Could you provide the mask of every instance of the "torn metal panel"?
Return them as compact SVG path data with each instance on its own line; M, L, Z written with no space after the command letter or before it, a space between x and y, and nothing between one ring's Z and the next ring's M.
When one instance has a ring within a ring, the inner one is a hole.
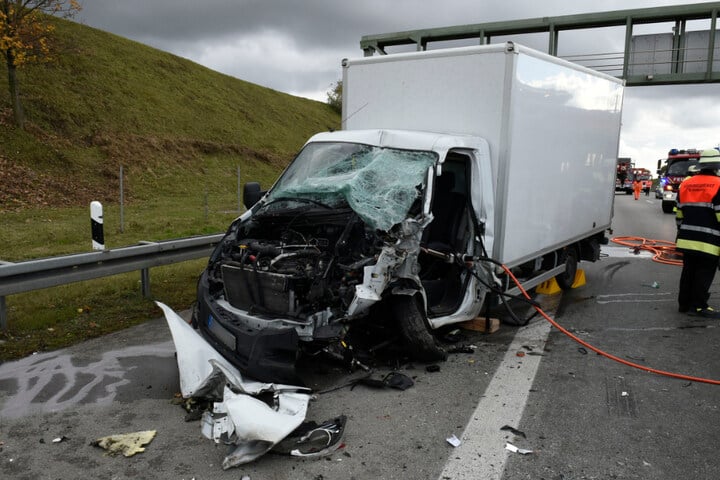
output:
M258 382L243 377L240 372L218 353L188 324L170 308L159 302L155 302L164 312L176 347L181 389L184 397L202 397L219 400L214 403L212 412L204 412L201 427L203 435L215 441L237 446L224 460L222 468L228 468L255 460L265 453L295 430L305 419L310 398L309 389L297 386ZM268 404L257 396L268 392L272 393L272 403Z

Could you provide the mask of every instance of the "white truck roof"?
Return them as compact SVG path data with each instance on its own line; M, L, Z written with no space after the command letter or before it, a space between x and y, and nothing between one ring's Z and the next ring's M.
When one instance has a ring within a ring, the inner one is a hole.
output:
M480 148L485 141L475 136L465 135L455 135L439 133L399 130L369 129L365 130L345 130L319 133L310 138L307 143L316 142L346 142L357 143L381 147L389 147L411 150L436 151L442 161L449 148L465 148L474 150Z

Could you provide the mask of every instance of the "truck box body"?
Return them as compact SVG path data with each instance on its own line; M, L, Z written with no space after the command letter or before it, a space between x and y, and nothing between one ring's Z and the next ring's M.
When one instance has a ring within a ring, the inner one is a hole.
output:
M343 129L397 129L448 133L481 137L489 143L494 189L494 213L487 226L489 254L507 265L518 264L556 247L607 229L611 222L623 89L619 80L516 44L509 43L345 60L343 79Z

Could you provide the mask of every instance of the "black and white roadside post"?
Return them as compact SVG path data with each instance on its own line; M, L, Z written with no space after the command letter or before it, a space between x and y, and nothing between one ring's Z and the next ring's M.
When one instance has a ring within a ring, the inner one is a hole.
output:
M93 250L104 250L105 248L103 225L103 208L101 203L97 201L92 201L90 205L91 223L92 246Z

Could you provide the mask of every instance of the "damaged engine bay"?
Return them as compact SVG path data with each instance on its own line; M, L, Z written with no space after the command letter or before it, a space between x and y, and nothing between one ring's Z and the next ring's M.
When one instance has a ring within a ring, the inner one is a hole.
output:
M209 276L211 294L222 289L226 300L232 307L247 311L253 315L280 315L288 319L318 327L328 319L341 317L352 301L355 286L362 282L363 267L375 263L383 242L373 231L369 230L352 210L330 211L321 208L309 210L300 215L294 210L272 215L256 215L247 223L237 229L238 242L228 245L228 252L222 251L222 260L212 265Z

